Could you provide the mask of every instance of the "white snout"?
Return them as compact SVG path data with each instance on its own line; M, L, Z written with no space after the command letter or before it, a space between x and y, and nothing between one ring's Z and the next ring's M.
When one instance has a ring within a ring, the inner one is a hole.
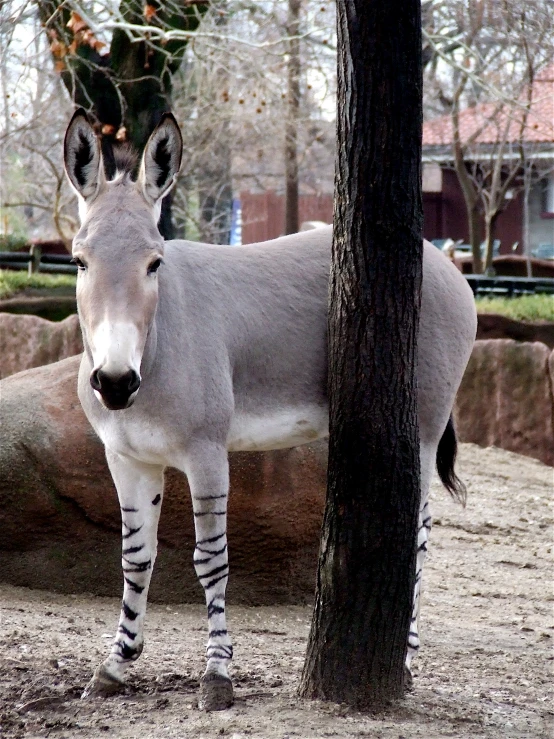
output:
M116 377L124 374L131 370L135 371L139 378L143 347L140 334L136 326L130 322L115 322L104 320L95 328L90 341L93 360L94 370L101 369L104 373Z

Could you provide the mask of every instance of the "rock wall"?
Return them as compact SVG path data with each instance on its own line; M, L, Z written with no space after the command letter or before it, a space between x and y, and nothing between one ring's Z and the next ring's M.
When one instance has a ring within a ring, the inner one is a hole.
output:
M101 444L86 421L76 394L76 379L80 357L76 356L43 367L27 370L0 381L0 578L13 584L71 592L87 591L103 595L119 595L121 587L119 507ZM327 448L324 442L289 450L264 453L237 453L231 455L231 494L229 510L229 545L232 573L229 594L235 604L301 603L311 600L325 492ZM459 437L483 445L493 444L554 464L552 418L553 414L554 356L544 344L492 340L477 342L458 396L456 409ZM202 602L203 595L192 566L194 543L193 517L186 479L174 469L166 475L166 493L160 526L160 548L151 590L152 600Z
M86 591L104 595L119 595L121 587L120 554L120 511L102 447L86 420L76 395L76 377L80 357L75 357L15 375L0 382L0 572L3 581L35 588L47 588L68 592ZM233 575L228 591L236 604L303 603L312 597L326 478L326 443L306 447L268 453L239 453L231 455L231 493L228 522L230 559ZM160 545L151 592L153 600L200 602L204 597L191 564L194 546L193 514L185 476L172 469L166 476L166 492L160 526Z
M42 366L83 352L81 332L77 315L73 315L60 322L54 322L32 315L21 315L0 312L0 379L4 378L26 369Z
M540 342L546 345L551 349L554 349L554 322L525 322L511 319L503 315L482 313L478 315L477 339L481 340L490 339L513 339L520 342Z
M456 400L455 413L458 434L461 441L471 442L484 446L495 446L535 458L549 465L554 465L554 430L553 426L554 404L554 353L545 345L538 342L528 343L497 339L476 342Z

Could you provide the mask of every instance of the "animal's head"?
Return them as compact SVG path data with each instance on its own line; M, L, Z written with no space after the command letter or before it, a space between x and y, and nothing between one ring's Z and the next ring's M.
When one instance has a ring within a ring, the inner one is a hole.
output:
M165 114L150 137L143 153L137 179L133 180L129 168L118 171L112 180L106 180L99 141L84 111L78 109L65 132L64 159L66 173L79 199L80 228L73 241L73 257L78 267L77 298L81 323L93 366L89 381L97 397L110 411L130 407L138 391L141 380L141 362L148 334L154 318L158 297L158 271L163 263L164 242L157 228L163 198L173 187L181 164L182 140L178 125L171 114Z

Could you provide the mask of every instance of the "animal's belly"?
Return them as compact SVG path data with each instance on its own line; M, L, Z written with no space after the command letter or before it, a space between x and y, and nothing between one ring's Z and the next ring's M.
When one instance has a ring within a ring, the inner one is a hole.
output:
M327 407L313 406L287 408L259 414L236 413L233 418L228 436L227 447L229 451L263 451L288 448L311 442L328 435L328 412Z

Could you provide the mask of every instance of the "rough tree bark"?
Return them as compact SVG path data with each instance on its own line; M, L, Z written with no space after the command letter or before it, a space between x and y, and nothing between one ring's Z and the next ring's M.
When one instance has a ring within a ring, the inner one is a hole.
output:
M172 75L179 69L188 41L170 41L165 44L157 40L132 41L125 31L116 29L113 33L109 53L105 53L92 31L69 6L58 0L36 0L40 18L50 39L50 47L65 86L76 105L82 106L93 115L97 132L101 137L104 159L109 177L113 174L112 144L117 140L128 141L138 152L142 150L151 132L163 114L171 108ZM156 22L165 27L194 32L208 7L208 2L185 0L178 12L173 12L177 5L151 0L146 4L140 0L121 0L120 10L126 21L139 26L144 24L146 8ZM159 230L166 239L173 238L170 195L163 202Z
M343 702L362 710L377 708L404 694L404 669L415 576L416 536L419 499L419 448L415 374L422 268L421 136L422 130L421 8L419 0L338 0L338 148L333 251L330 284L329 340L330 437L328 486L316 589L316 601L300 691L303 696Z

